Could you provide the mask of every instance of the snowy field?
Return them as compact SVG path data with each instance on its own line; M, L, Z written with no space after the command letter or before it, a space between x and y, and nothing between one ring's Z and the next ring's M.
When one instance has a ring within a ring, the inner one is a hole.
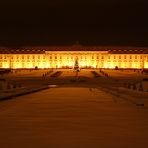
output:
M21 85L23 87L39 87L45 85L55 85L66 86L66 85L71 87L74 86L81 87L79 86L88 87L108 87L108 89L112 89L114 87L118 88L121 87L128 87L129 83L131 85L131 89L133 88L133 84L137 85L136 86L136 90L137 92L140 87L141 82L142 84L143 90L144 92L148 92L148 81L141 81L145 78L148 78L148 75L139 73L132 70L123 70L125 71L117 70L103 70L103 72L107 73L109 77L105 77L99 70L93 69L88 70L84 69L83 69L78 73L78 77L76 77L76 73L71 69L54 69L53 72L50 68L49 70L19 70L10 74L6 75L0 76L1 79L6 79L7 81L6 83L17 83ZM0 95L2 95L6 93L13 92L13 88L8 90L3 90L5 91L0 90ZM53 75L60 70L61 74L57 77L50 77ZM96 77L92 74L92 70L99 74L100 77ZM2 85L1 83L5 83L4 82L0 82L0 85ZM78 78L79 78L76 82L74 81ZM51 72L48 74L46 73Z
M148 133L148 112L147 108L138 107L123 100L97 89L87 88L77 88L69 87L67 88L53 88L33 94L16 98L12 100L0 102L0 147L3 148L50 148L120 148L132 148L148 148L148 139L147 141Z
M138 71L130 70L102 70L107 73L112 77L114 78L125 79L133 79L131 78L135 79L139 79L148 78L148 74L142 74L139 72L138 74Z
M50 69L48 70L42 70L38 69L40 70L13 70L12 73L6 74L5 73L4 77L10 78L13 77L11 78L20 77L42 77L43 74L49 71L52 71Z

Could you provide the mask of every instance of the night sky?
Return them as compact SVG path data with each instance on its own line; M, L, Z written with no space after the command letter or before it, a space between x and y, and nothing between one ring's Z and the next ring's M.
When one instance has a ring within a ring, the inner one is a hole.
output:
M148 46L148 2L143 0L77 0L47 0L49 1L42 0L38 1L32 0L3 0L0 4L0 46L10 46L17 47L27 45L70 45L74 44L78 39L81 44L87 45L114 46Z

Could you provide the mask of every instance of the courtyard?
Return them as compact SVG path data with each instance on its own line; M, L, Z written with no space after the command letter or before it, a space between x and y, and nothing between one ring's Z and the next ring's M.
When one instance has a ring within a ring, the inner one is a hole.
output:
M45 90L35 92L20 96L13 96L11 99L0 101L0 146L5 148L14 147L30 148L34 147L38 148L43 147L48 147L55 148L60 147L67 148L71 147L75 148L90 147L96 148L99 147L104 148L111 147L115 148L124 147L144 148L148 146L147 138L148 134L148 102L147 81L142 80L147 78L147 74L142 74L138 72L129 70L125 71L106 70L89 69L91 70L82 69L78 74L71 69L50 69L46 70L18 70L0 77L6 81L2 83L12 82L11 81L22 85L20 88L6 88L6 90L1 90L0 96L3 97L29 89L47 86ZM125 87L125 83L136 83L136 89ZM143 83L143 90L139 91L139 83Z
M133 147L137 148L141 147L144 148L148 146L147 138L148 134L148 119L147 117L148 113L147 109L137 107L119 98L113 96L102 91L98 89L90 89L82 87L76 88L71 87L67 88L53 88L36 93L32 94L26 96L18 97L12 100L6 101L0 103L0 147L6 147L4 148L15 147L30 148L34 147L38 148L43 147L50 147L54 148L61 147L65 148L71 147L75 148L76 147L82 148L83 147L91 147L95 148L99 147L103 148L110 147L116 148L121 147Z

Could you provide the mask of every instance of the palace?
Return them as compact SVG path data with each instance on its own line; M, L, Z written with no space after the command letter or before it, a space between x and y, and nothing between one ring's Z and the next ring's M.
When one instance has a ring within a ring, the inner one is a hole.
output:
M111 47L89 46L84 46L77 44L76 45L70 46L62 46L54 47L56 46L42 47L25 47L9 49L10 48L0 48L0 68L22 69L23 68L31 69L36 67L39 68L70 68L74 67L74 65L77 58L77 60L80 68L110 68L112 69L116 67L121 68L130 68L137 69L148 68L148 48L130 47Z

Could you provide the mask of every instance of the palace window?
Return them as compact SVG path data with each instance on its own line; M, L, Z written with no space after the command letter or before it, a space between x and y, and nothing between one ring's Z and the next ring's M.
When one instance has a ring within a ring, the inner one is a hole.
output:
M50 56L51 61L52 60L52 56Z
M23 62L22 65L23 69L25 66L25 64Z
M33 54L32 58L35 59L35 56Z
M121 59L121 55L120 54L119 59Z
M132 59L132 56L130 56L130 59Z
M102 56L102 59L104 59L104 56Z
M27 59L29 59L29 55L28 54Z
M22 59L24 59L24 55L23 54Z
M126 55L125 54L124 59L126 59Z
M99 59L99 56L97 56L97 59Z
M57 56L55 56L55 59L57 59Z
M38 59L40 59L40 55L38 55Z
M2 59L2 56L0 54L0 59Z
M116 56L114 56L114 59L116 59Z
M135 59L137 59L137 55L136 54Z
M33 63L33 67L35 67L35 63Z

